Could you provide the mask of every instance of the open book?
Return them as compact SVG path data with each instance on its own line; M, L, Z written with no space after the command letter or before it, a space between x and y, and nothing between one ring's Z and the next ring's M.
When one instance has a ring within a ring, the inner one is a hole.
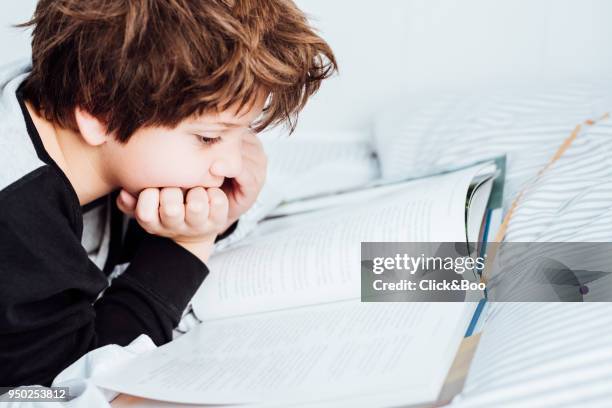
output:
M264 220L251 235L237 245L215 254L208 263L211 272L194 297L192 303L195 314L203 323L178 339L151 352L137 357L121 370L93 378L94 382L104 388L156 400L206 404L288 404L308 401L331 402L348 397L387 404L411 404L435 401L476 307L475 302L439 303L366 303L360 301L361 241L461 242L482 240L482 226L496 168L492 162L450 173L407 182L377 187L335 198L344 202L313 211Z
M612 302L565 302L499 302L489 304L492 309L484 329L460 398L453 400L453 407L498 407L502 406L557 407L610 407L612 398Z

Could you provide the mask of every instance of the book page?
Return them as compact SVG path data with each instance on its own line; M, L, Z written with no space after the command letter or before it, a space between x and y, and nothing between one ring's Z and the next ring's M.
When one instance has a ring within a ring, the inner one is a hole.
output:
M142 397L174 402L218 404L225 403L275 402L282 403L313 401L361 395L366 398L374 394L393 393L403 403L434 401L437 397L474 309L473 303L362 303L358 301L346 301L237 318L223 319L201 324L186 334L154 351L136 357L123 367L105 375L94 377L93 382L104 388Z
M475 406L608 406L612 397L612 303L499 303L493 304L465 385L464 391L452 407Z
M328 135L318 135L326 138L321 139L309 134L303 134L299 137L276 137L273 133L261 138L268 158L268 169L266 182L252 207L240 217L237 229L229 236L215 244L215 252L229 248L252 232L260 221L273 212L283 202L298 202L304 197L331 193L352 188L359 188L379 177L378 161L372 149L370 142L354 132L334 132Z
M486 210L488 200L492 190L493 184L493 179L488 179L475 187L474 193L470 199L470 203L466 222L467 240L469 242L478 242L479 233L482 225Z
M372 188L363 188L335 194L327 194L303 199L282 204L269 213L269 217L275 217L298 214L335 207L340 205L344 206L353 205L397 191L401 191L412 184L414 180L404 183L392 183L388 185L383 185Z
M436 174L431 174L425 177L409 177L379 178L372 180L366 184L355 187L351 187L345 188L334 193L329 192L291 201L284 201L274 209L268 213L268 218L301 213L321 209L328 208L339 205L351 204L374 197L396 190L401 190L407 185L421 179L427 179L471 167L476 167L472 165L455 169L452 171L445 169ZM476 164L476 166L483 164L480 174L485 181L502 173L501 181L503 186L503 174L498 168L498 162L501 158L497 158L494 165L491 160Z
M465 242L465 202L468 186L479 168L469 168L458 172L408 183L402 191L395 191L345 207L339 207L296 217L290 216L261 223L253 234L238 245L212 256L208 263L210 272L192 300L194 313L201 320L240 315L344 299L360 298L361 241Z

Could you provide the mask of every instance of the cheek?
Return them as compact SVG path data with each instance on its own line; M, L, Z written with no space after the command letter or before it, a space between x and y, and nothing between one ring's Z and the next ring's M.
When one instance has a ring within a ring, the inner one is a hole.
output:
M118 165L118 174L119 184L133 195L148 187L189 187L203 184L204 175L208 172L210 161L195 149L184 151L178 151L178 149L166 149L162 151L155 149L145 149L145 151L140 150L136 152L125 152L121 161Z

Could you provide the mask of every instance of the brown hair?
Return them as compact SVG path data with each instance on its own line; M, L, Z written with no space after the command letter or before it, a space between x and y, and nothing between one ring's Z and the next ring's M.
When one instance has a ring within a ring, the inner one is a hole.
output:
M310 26L304 14L289 0L39 0L33 18L19 27L34 26L32 37L32 71L21 86L24 96L47 120L77 131L74 109L79 106L105 123L109 132L116 132L118 140L125 142L138 127L153 126L175 127L182 119L210 111L221 111L238 102L239 109L253 102L261 89L270 95L261 119L252 127L257 131L284 121L293 132L300 111L323 80L337 70L336 60L330 47Z

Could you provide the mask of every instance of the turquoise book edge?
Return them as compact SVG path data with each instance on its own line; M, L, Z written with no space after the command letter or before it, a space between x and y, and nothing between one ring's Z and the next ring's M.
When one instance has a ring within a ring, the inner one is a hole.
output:
M483 234L484 239L481 248L480 256L485 256L489 242L488 238L490 230L493 211L494 210L502 207L503 194L505 182L507 159L505 154L494 159L496 166L500 172L494 181L492 192L487 207L485 226ZM487 292L485 287L484 294L484 298L481 299L478 304L466 331L464 337L469 337L473 335L476 327L487 302ZM478 271L481 276L482 270Z

